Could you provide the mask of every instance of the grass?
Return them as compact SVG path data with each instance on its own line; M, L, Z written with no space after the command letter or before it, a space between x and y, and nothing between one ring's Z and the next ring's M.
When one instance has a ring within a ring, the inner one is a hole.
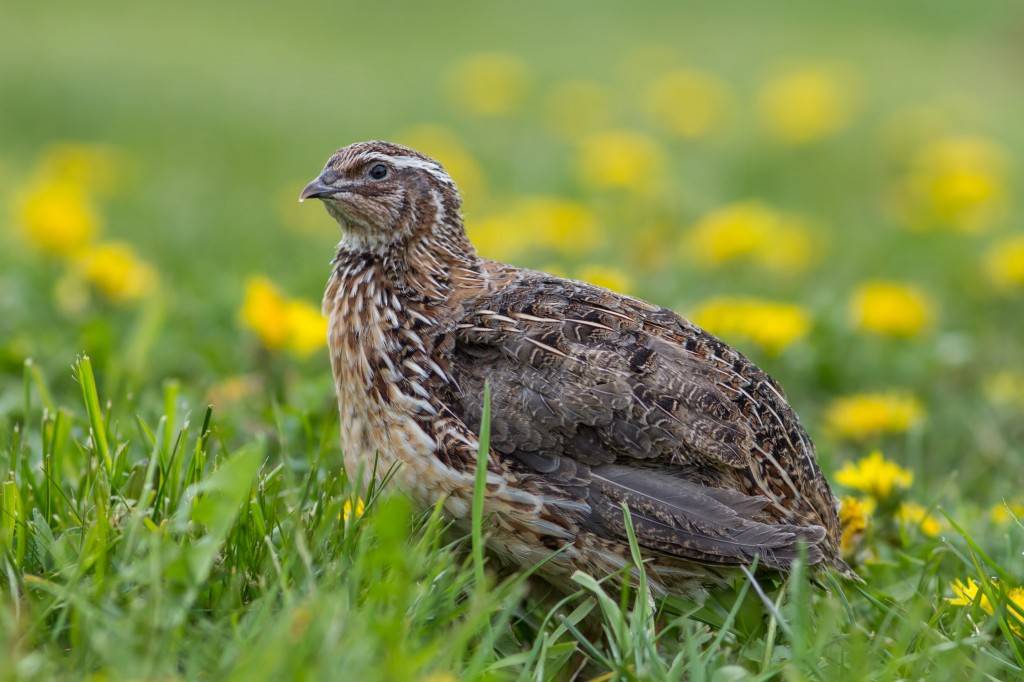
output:
M107 676L146 678L282 679L345 669L368 679L410 679L431 668L462 668L478 674L489 660L474 655L472 646L486 639L478 634L502 608L480 592L445 539L439 512L416 518L402 496L378 502L373 484L365 497L373 513L344 516L344 503L352 497L350 481L336 465L297 467L295 462L269 464L266 443L256 442L213 458L210 453L216 428L208 411L199 429L188 420L176 430L173 410L148 423L141 416L123 425L110 409L101 410L89 359L83 357L75 367L84 394L84 418L80 422L59 411L40 414L38 435L44 467L29 466L26 439L13 444L17 468L3 488L5 592L11 598L3 613L4 673L12 678L55 679L98 671ZM327 443L312 441L309 455L321 463Z
M749 573L737 578L734 590L685 615L656 614L647 598L615 600L592 576L576 575L580 591L554 608L525 598L518 575L504 580L483 571L481 504L474 506L474 532L469 539L448 535L440 508L416 515L404 497L385 495L371 483L363 515L343 512L357 489L337 462L336 427L328 418L316 429L308 416L279 420L275 435L293 454L274 463L266 438L235 449L218 447L216 419L208 409L201 420L176 414L176 385L165 386L166 412L127 418L98 394L90 360L82 356L74 368L82 393L81 409L66 410L44 405L40 372L27 365L24 388L29 427L17 429L9 450L13 467L2 488L5 609L0 614L3 672L7 679L73 679L90 673L112 679L278 679L354 675L364 679L521 679L563 679L585 656L596 679L862 679L868 670L872 679L1006 679L1022 673L1022 646L1002 619L974 623L966 611L947 607L942 596L946 575L1000 575L1007 583L1015 578L1011 568L989 557L962 528L925 552L901 551L890 565L866 570L867 585L834 584L828 593L813 588L801 563L781 582ZM585 622L598 623L604 636L583 635ZM634 562L643 560L632 538Z
M407 680L609 680L1004 680L1024 675L1023 616L1009 597L1024 583L1022 525L1024 372L1022 283L1003 288L991 281L987 262L1020 233L1024 98L1018 85L1017 3L907 2L824 8L820 3L700 5L647 1L639 9L611 3L535 5L529 13L445 3L405 6L392 17L378 7L311 3L301 10L255 1L244 15L229 7L59 3L6 9L0 66L0 223L0 680L330 679ZM876 449L914 475L910 486L878 500L850 554L863 586L814 575L801 563L786 577L748 570L704 604L648 602L642 585L620 591L623 576L575 576L576 594L547 596L523 575L499 570L484 553L483 477L478 477L472 532L464 537L448 528L439 508L419 510L366 469L346 472L326 352L296 353L238 322L248 277L266 274L290 301L316 307L338 232L320 210L293 199L337 144L367 138L412 139L422 123L442 127L479 175L467 188L466 220L488 254L573 275L601 265L637 295L692 315L710 298L728 294L784 301L808 315L808 332L774 351L739 333L728 339L780 380L815 441L827 476ZM88 192L99 225L90 245L126 242L159 280L137 298L118 299L72 254L52 254L24 234L22 198L55 141L93 143L114 159L112 187ZM983 139L1006 162L981 169L1001 195L995 217L974 233L932 223L911 231L893 206L924 145L961 136ZM589 185L577 167L582 140L553 133L549 95L575 78L595 84L611 96L606 127L646 135L662 158L654 193ZM812 238L813 259L782 272L743 260L706 268L683 248L695 224L715 210L747 199L800 219ZM804 144L790 144L767 133L756 103L761 88L789 66L837 63L853 69L856 92L843 128ZM714 134L682 140L660 128L643 103L656 76L683 66L709 74L732 95ZM520 107L502 119L474 116L455 100L446 73L465 56L493 50L518 56L529 82ZM852 292L874 279L916 286L932 304L933 320L905 337L869 333L849 321ZM840 395L903 390L921 403L924 421L889 433L838 434L829 425L829 405ZM487 222L525 215L540 194L590 218L516 246L515 233L487 241ZM977 581L968 603L955 603L954 581ZM924 517L904 517L910 501Z

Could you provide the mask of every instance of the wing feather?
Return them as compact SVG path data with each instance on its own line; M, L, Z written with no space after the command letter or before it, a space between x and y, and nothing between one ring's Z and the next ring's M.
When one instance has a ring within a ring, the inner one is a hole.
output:
M583 520L598 532L620 539L625 538L620 503L628 504L640 543L670 555L714 564L748 562L756 555L771 566L784 567L796 556L798 544L803 541L813 562L836 552L821 546L826 537L838 546L839 528L832 494L816 466L813 447L775 382L735 351L672 312L588 285L520 270L519 280L476 301L464 301L465 313L453 332L452 374L461 390L450 396L451 407L470 428L479 428L484 382L491 386L491 446L526 471L556 482L561 472L573 491L584 491L592 516Z

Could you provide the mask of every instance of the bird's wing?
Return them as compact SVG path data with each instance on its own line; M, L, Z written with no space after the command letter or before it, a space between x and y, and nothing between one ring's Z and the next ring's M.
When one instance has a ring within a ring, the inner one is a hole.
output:
M675 556L716 563L747 563L756 553L767 563L782 566L795 556L799 538L806 541L812 561L822 558L818 546L827 535L836 541L839 531L832 494L816 466L813 447L776 383L740 354L672 312L586 284L531 271L518 271L508 284L463 302L464 312L453 333L450 370L459 387L450 397L451 407L471 429L480 427L484 381L491 386L491 447L508 461L586 499L592 512L587 522L600 534L625 537L620 504L628 505L640 543Z

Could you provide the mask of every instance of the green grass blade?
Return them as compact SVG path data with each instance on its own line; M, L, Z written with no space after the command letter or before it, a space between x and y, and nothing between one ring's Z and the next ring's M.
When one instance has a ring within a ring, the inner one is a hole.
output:
M483 527L483 518L489 457L490 411L490 385L485 382L484 391L484 399L476 467L472 505L472 549L474 572L477 589L483 589L485 582L485 569Z
M82 355L75 366L75 375L80 385L89 421L95 452L101 459L108 473L112 471L113 463L108 444L106 430L91 361L88 355Z

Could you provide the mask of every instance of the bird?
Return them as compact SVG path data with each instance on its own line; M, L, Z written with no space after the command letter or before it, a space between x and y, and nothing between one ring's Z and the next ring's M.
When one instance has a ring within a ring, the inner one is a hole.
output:
M815 568L857 578L841 557L838 503L817 463L815 448L779 384L742 354L670 309L586 283L490 260L477 254L464 229L459 188L439 161L410 148L381 140L348 144L331 155L321 173L301 191L299 200L319 199L342 232L322 302L340 419L340 441L347 470L394 474L395 483L423 509L438 505L458 530L470 529L477 462L486 463L486 550L504 566L532 570L555 587L572 590L574 573L636 575L626 523L629 518L652 594L702 600L746 566L785 574L802 554ZM490 430L486 458L478 460L486 388L489 392Z

